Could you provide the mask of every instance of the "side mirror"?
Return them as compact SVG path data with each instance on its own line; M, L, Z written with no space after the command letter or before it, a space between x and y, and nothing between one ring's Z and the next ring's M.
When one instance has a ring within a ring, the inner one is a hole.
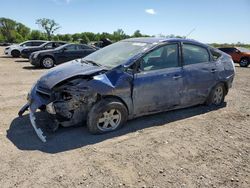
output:
M234 51L239 54L241 52L238 50Z

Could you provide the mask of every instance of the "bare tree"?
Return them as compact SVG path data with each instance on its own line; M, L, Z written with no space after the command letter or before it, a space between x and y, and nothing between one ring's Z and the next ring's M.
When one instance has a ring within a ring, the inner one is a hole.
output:
M56 30L58 30L60 27L60 25L53 20L51 19L44 18L36 20L36 24L38 24L46 33L49 41L50 39L51 41L52 36Z

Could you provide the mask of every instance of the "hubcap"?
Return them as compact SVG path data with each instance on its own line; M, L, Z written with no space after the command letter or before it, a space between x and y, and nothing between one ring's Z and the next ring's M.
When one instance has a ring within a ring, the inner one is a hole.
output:
M98 121L97 125L100 130L104 131L108 131L116 129L119 125L121 121L121 112L119 110L115 109L110 109L112 110L105 111L101 116Z
M245 59L243 59L243 61L242 59L240 63L244 66L246 66L248 63L249 62Z
M221 103L223 98L223 88L221 87L217 87L214 93L213 103L217 105Z
M53 67L53 59L49 58L45 58L43 61L43 63L44 67L48 68Z

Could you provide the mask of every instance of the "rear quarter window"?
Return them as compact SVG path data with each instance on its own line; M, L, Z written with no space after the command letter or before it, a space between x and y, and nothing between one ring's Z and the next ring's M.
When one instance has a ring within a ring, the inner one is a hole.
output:
M215 61L219 59L222 55L222 54L217 51L213 49L211 49L210 52L212 56L212 59Z

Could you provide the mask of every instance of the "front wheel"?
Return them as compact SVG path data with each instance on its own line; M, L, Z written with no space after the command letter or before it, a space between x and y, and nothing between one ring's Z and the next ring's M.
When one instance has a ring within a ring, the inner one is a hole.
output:
M48 69L52 68L54 65L54 59L50 57L46 57L42 59L41 64L42 67Z
M246 58L242 58L244 59L241 59L239 63L241 67L248 67L249 63L250 63L248 59Z
M11 53L12 57L16 58L19 57L20 57L20 51L16 50L12 50Z
M224 84L220 83L216 85L212 90L207 100L206 104L209 105L213 105L217 106L221 105L224 101L224 100L226 93L226 92Z
M89 130L92 134L99 134L107 132L110 132L119 129L127 120L128 115L127 108L119 100L113 99L105 99L98 102L98 103L93 106L88 115L87 122L87 126Z

